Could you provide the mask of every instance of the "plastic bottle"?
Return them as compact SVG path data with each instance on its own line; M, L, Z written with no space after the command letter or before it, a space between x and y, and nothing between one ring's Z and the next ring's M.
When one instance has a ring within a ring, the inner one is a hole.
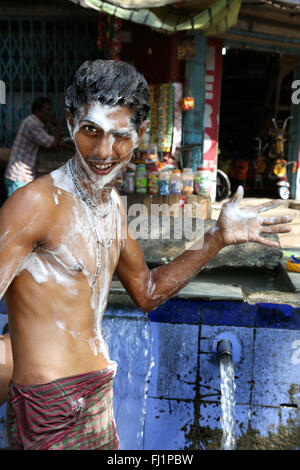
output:
M169 193L170 187L169 189L170 181L170 174L168 170L161 170L160 174L159 185L159 191L160 195L169 195Z
M123 192L126 194L133 194L135 191L135 173L132 169L128 168L126 168L126 170L123 174Z
M195 181L194 185L195 193L199 195L205 196L209 195L209 193L211 185L211 173L207 168L203 167L198 167L196 172L195 175Z
M176 195L180 195L181 193L182 182L181 171L179 170L173 170L171 175L170 182L170 194Z
M146 166L144 162L138 162L136 170L136 178L135 183L136 193L141 194L146 194L147 192L147 175Z
M148 178L147 182L148 186L148 193L151 194L158 194L159 192L159 171L156 169L149 169L148 172Z
M194 176L194 190L195 194L199 195L201 194L202 184L201 173L197 170Z
M194 188L194 174L192 168L184 168L182 177L183 185L183 193L186 194L193 194Z

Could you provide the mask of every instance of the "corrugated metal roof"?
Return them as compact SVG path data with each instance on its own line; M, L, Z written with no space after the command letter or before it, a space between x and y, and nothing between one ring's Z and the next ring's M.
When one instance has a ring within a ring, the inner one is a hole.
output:
M207 35L221 34L236 23L241 3L241 0L216 0L192 1L188 0L184 1L164 0L111 0L107 1L95 0L69 0L76 4L88 8L92 8L123 19L145 25L160 31L170 33L178 31L186 31L191 30L200 31Z

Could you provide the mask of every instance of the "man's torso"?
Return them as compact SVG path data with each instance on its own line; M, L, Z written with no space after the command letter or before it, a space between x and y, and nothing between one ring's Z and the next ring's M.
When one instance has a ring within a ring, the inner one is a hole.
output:
M110 360L105 341L102 335L101 322L106 306L112 276L118 262L120 250L120 220L117 195L114 191L109 213L105 218L88 211L86 206L80 198L65 167L42 179L47 191L52 191L55 210L48 237L34 248L21 267L19 275L15 277L5 296L9 317L14 359L13 381L22 384L35 384L48 382L63 377L105 368Z

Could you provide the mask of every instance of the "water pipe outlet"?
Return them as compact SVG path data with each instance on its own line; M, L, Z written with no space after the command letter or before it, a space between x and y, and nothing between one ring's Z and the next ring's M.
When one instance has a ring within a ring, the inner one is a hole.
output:
M230 341L231 340L224 339L222 339L218 341L216 346L217 352L220 356L228 355L228 356L232 357L232 345Z
M212 352L216 354L221 355L223 350L225 354L231 355L232 359L235 364L239 363L241 358L242 348L241 340L231 331L224 330L218 334L213 340L211 344Z

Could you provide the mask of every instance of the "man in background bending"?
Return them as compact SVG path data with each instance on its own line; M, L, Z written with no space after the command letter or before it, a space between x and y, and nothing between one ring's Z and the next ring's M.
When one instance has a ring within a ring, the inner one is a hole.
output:
M61 137L61 130L62 124L60 119L54 116L50 99L43 97L36 99L32 105L32 114L25 118L20 127L13 145L4 177L8 197L16 190L30 182L36 177L38 151L40 146L47 148L54 148L59 144ZM48 134L44 127L46 123L52 124L55 128L54 136Z

